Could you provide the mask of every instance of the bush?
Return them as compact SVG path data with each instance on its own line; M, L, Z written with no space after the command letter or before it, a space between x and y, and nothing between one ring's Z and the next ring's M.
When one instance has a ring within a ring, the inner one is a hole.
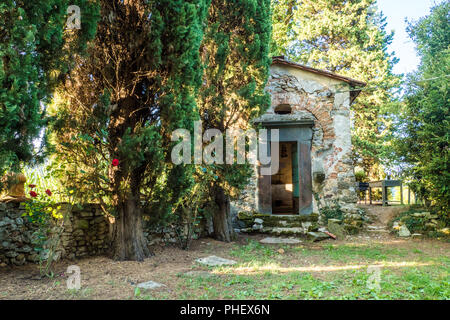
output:
M321 215L325 218L325 223L328 223L329 218L330 219L334 219L343 220L344 216L344 212L342 211L341 207L337 201L333 201L333 204L329 205L329 204L324 205L326 206L319 206L319 211Z
M25 212L22 216L30 222L37 226L37 230L33 233L32 238L34 249L39 255L39 267L41 276L53 277L52 265L54 261L58 259L58 251L60 247L61 237L64 230L64 224L67 218L66 215L69 210L56 202L52 191L48 189L41 190L31 183L28 187L30 190L29 195L33 198L29 201L24 202ZM73 194L72 190L67 197L69 200ZM73 206L73 201L70 201L70 206Z

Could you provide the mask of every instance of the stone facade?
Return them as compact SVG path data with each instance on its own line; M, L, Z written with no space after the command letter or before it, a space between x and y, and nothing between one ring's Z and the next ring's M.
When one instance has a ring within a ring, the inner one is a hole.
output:
M355 87L365 85L360 82L323 71L310 68L286 61L282 58L275 58L270 70L270 74L267 89L271 96L271 106L263 116L255 121L263 124L276 123L280 124L288 123L292 126L304 123L311 123L310 127L312 132L306 143L310 152L310 176L305 182L311 184L307 187L312 189L312 213L319 213L321 207L338 203L345 215L346 219L360 220L359 213L356 206L357 198L355 187L354 170L351 157L351 130L350 105L359 92ZM235 215L239 212L262 212L260 196L264 196L258 184L257 168L255 168L255 176L240 200L233 202L232 211ZM281 107L284 112L277 112ZM273 124L270 128L276 128Z

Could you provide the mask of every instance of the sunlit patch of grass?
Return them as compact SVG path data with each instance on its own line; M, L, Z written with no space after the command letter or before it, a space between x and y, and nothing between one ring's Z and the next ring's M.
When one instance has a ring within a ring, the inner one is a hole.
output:
M328 244L314 247L302 246L277 246L263 245L251 239L246 245L233 247L229 253L239 262L235 265L210 268L213 277L198 276L193 278L181 277L183 292L178 298L203 299L359 299L449 299L449 279L448 274L450 262L448 256L429 257L422 250L385 247L379 244L373 245L336 245ZM373 265L380 266L380 290L378 291L368 285L370 274L366 268ZM285 254L280 254L276 251L281 247L285 249ZM299 261L307 261L307 264L299 264Z
M255 259L259 261L267 261L271 260L274 256L278 254L274 248L260 244L259 242L253 240L249 240L247 245L237 245L230 251L230 255L236 258L238 258L242 261L246 262L247 261L254 261Z
M335 260L343 260L348 261L348 259L359 259L364 258L368 260L385 260L389 258L402 258L407 255L407 251L395 248L385 247L379 245L371 246L365 246L343 245L338 246L336 245L324 245L325 252L323 254L329 258Z
M256 263L250 263L236 267L223 267L214 271L217 274L236 274L234 275L251 274L269 272L276 274L294 272L294 271L301 272L332 272L350 270L356 270L368 268L367 264L332 265L315 265L302 267L300 266L284 267L274 263L264 264L254 262ZM396 268L413 267L417 267L433 265L433 263L423 263L411 261L395 262L384 261L379 261L373 265L381 267L392 267Z
M283 273L266 271L259 273L251 273L241 274L232 272L233 267L229 267L228 272L220 275L220 281L213 281L209 278L197 278L191 279L183 278L183 295L178 298L203 299L318 299L449 299L449 290L448 267L442 265L438 266L424 266L420 267L411 265L400 268L387 267L381 268L380 283L380 292L369 288L368 281L370 275L367 271L367 266L359 269L330 271L326 273L326 277L319 277L315 272L291 271ZM225 268L219 268L223 272ZM220 272L217 268L214 272Z
M448 273L441 269L435 267L418 269L413 268L402 269L401 272L393 272L389 269L384 269L380 277L380 291L375 291L368 288L367 283L369 275L368 273L353 271L352 281L348 281L348 274L347 280L342 283L341 294L331 297L333 299L422 299L441 299L445 300L449 299L450 289Z

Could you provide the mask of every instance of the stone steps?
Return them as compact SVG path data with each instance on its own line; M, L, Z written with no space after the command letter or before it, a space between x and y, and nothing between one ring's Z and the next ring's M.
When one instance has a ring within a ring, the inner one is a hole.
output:
M387 233L391 232L385 227L387 226L383 226L369 225L371 226L367 226L366 229L367 232L380 233Z
M255 233L271 235L276 236L294 236L298 237L307 235L304 228L296 227L288 228L290 227L263 227L262 229L256 230L252 228L245 228L239 229L239 232L246 233Z
M305 215L276 215L253 213L238 213L238 220L242 223L244 228L253 228L254 224L259 224L263 226L263 228L269 227L272 228L305 228L305 226L312 224L317 224L318 216L317 214Z
M370 225L366 227L366 231L370 232L379 233L389 233L390 231L384 226L382 226Z

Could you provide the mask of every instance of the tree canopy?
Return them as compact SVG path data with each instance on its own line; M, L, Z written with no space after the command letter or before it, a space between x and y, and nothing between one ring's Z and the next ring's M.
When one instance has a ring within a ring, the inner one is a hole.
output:
M82 53L86 46L86 41L92 38L98 14L95 4L87 0L70 1L66 0L30 1L5 0L0 3L0 157L0 175L6 170L18 170L22 163L36 160L43 155L42 149L37 152L33 152L34 146L32 141L38 137L46 123L45 105L51 100L54 87L64 78L64 74L71 68L71 56L75 53ZM83 7L82 32L74 30L65 30L68 4Z
M421 63L417 72L409 75L405 85L406 91L404 100L400 103L401 107L396 125L396 137L393 143L396 147L397 162L401 164L404 170L403 174L412 181L412 186L421 198L434 201L446 213L450 205L450 160L449 156L450 124L449 82L450 72L450 28L449 24L450 12L450 3L445 2L433 8L430 15L425 17L414 23L409 24L408 31L411 37L416 44L417 51L421 58Z
M176 203L176 194L182 194L190 185L189 168L171 166L169 145L172 131L178 128L192 128L194 119L198 116L195 99L195 94L201 83L201 70L199 48L202 39L204 18L208 7L208 1L200 0L185 1L177 0L151 1L106 1L100 1L102 19L98 23L97 32L89 50L89 56L76 56L74 70L66 76L64 85L59 88L53 111L56 120L53 124L57 169L66 187L81 188L82 198L89 201L99 201L106 214L114 216L114 258L121 260L143 260L149 253L142 229L142 210L146 202L151 201L157 190L158 182L164 181L167 203Z
M269 107L270 99L265 90L270 65L269 52L269 44L271 31L270 14L270 2L266 0L242 0L238 1L220 0L212 0L207 21L207 26L201 49L201 56L204 66L203 85L200 89L198 100L199 110L204 129L212 128L217 129L224 133L227 129L238 128L245 130L251 127L250 120L263 113ZM219 163L215 163L208 167L217 177L212 183L209 196L216 205L213 217L214 231L216 238L228 241L232 239L233 229L230 222L228 213L230 196L236 196L243 189L251 176L252 172L249 166L238 164L224 164L224 159L220 159Z

